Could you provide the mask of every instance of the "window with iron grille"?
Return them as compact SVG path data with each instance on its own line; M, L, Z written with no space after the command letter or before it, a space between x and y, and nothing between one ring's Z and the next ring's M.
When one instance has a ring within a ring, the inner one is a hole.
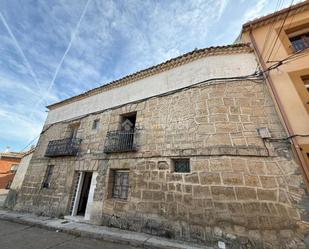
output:
M42 188L49 188L50 186L52 176L54 168L54 165L48 165L47 168L44 178L42 185Z
M179 173L186 173L190 172L190 159L175 159L171 160L173 161L174 168L174 172Z
M308 32L306 33L305 33L297 35L291 37L291 35L289 38L295 52L303 50L307 48L309 48L309 32Z
M112 198L122 199L126 200L128 197L129 179L129 171L127 170L113 170L112 173L113 179Z

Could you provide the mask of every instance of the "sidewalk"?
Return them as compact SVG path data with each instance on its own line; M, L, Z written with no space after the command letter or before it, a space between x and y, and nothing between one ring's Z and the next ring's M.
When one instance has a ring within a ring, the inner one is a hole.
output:
M79 223L62 219L53 218L40 216L36 216L32 214L12 212L8 210L0 209L0 220L5 220L28 225L44 228L50 230L54 230L58 232L62 232L78 236L91 238L101 240L140 247L142 248L159 249L214 249L210 247L188 244L181 241L171 240L142 233L127 231L119 229L87 224L83 223Z

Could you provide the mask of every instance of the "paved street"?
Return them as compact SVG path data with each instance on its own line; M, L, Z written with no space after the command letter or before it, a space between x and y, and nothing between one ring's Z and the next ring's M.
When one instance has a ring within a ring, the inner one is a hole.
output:
M98 248L103 249L137 249L136 247L132 247L127 245L122 245L90 239L78 237L60 232L50 231L43 229L26 225L19 224L6 221L0 220L0 249L49 249L53 248L62 249L94 249Z

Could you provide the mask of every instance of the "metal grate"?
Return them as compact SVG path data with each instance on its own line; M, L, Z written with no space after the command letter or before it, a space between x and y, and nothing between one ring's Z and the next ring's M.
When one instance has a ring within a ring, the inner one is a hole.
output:
M114 198L123 199L127 199L128 197L129 179L129 172L127 171L114 170L113 173L113 184L112 197Z
M45 155L47 157L68 156L73 156L77 155L81 141L81 139L73 138L66 138L68 139L54 140L49 142L46 150Z
M110 131L107 134L105 142L104 151L105 153L120 152L126 152L135 151L137 150L136 141L137 131L133 129L134 130L126 131L122 130Z
M309 33L304 34L300 35L290 38L290 40L295 51L300 51L305 49L309 47Z
M190 171L190 160L188 159L175 159L173 160L174 164L174 172L185 173L191 172Z

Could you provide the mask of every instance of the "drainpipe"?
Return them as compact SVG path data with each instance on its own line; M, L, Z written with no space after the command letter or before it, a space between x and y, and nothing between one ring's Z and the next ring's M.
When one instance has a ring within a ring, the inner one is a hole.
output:
M250 39L258 58L261 66L264 72L264 76L266 79L276 102L282 118L289 137L291 137L292 145L293 148L296 153L296 156L299 162L303 172L305 175L305 180L307 187L308 190L309 188L309 170L306 165L306 162L305 162L299 145L294 136L293 138L294 133L289 121L286 113L283 106L273 82L267 71L266 73L267 67L258 48L258 47L252 32L252 28L250 26L250 30L249 33Z

